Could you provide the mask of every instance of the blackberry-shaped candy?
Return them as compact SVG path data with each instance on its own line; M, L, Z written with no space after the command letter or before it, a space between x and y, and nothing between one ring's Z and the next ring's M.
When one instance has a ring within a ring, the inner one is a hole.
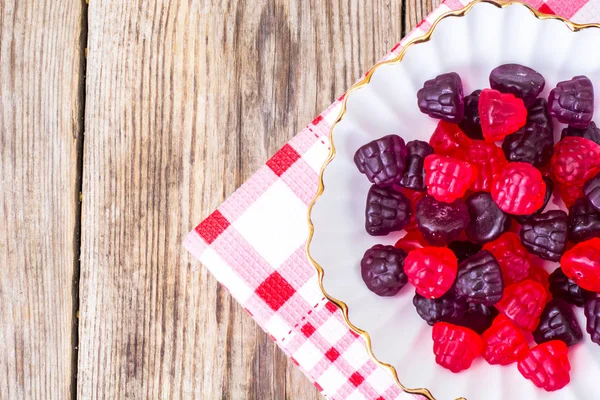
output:
M354 161L359 171L367 176L370 182L382 186L389 186L399 182L402 178L405 166L405 161L407 152L405 142L400 136L394 135L388 135L368 143L359 148L354 155Z
M531 106L544 88L545 84L545 80L541 74L530 68L519 64L505 64L499 66L492 70L489 79L491 88L504 93L510 93L523 100L526 107Z
M492 325L493 321L499 313L497 309L491 306L486 306L482 304L470 303L469 302L467 310L464 315L459 321L455 322L458 325L466 327L480 334L484 332Z
M410 222L410 218L412 213L410 200L400 192L388 187L380 187L376 185L372 185L367 195L365 228L370 235L377 236L386 235L392 232L401 230Z
M417 93L418 105L421 111L433 118L441 119L447 122L454 123L458 123L463 120L464 112L463 87L461 79L457 73L452 72L439 75L433 79L426 81L423 87Z
M468 241L452 241L447 247L456 255L458 262L460 262L476 254L481 251L483 246L481 244L475 243Z
M589 333L593 342L600 345L600 297L596 297L588 300L585 305L585 314L587 322L586 327L587 332Z
M582 128L568 127L563 129L561 139L565 138L570 136L581 137L588 139L600 145L600 130L592 120L587 128Z
M584 184L583 188L583 192L586 197L592 206L600 212L600 173L590 179Z
M520 234L521 240L525 248L531 253L543 259L553 261L559 261L566 249L568 234L568 229L569 219L567 213L561 210L552 210L545 213L534 216L527 221L522 227Z
M537 167L541 167L547 164L550 160L553 154L554 146L553 132L548 130L537 124L532 123L528 123L516 132L507 136L502 144L502 148L506 157L509 162L527 162Z
M415 140L408 143L407 146L407 155L404 173L399 184L406 188L418 191L426 191L425 179L424 160L428 155L433 154L434 150L427 142Z
M548 177L543 177L543 179L546 184L546 191L543 204L536 212L528 215L517 215L513 217L518 223L522 225L529 219L534 215L538 215L543 212L549 202L549 201L552 196L554 189L554 184L552 180Z
M445 203L437 200L431 196L426 196L416 205L416 215L418 227L426 241L435 246L444 246L457 239L468 224L470 219L467 207L463 200L458 199L452 203Z
M571 346L579 342L583 337L582 331L577 319L572 310L572 306L562 299L552 299L545 307L540 317L540 322L537 328L533 333L534 340L539 344L553 340L562 340L567 346Z
M476 303L489 306L493 305L501 299L504 285L503 284L502 272L497 261L490 252L484 250L460 263L455 284L455 290L458 296L465 299L470 303Z
M469 137L472 139L477 139L482 140L484 139L482 131L480 118L478 109L479 97L481 93L481 90L476 90L469 95L464 97L464 118L459 124L460 129Z
M367 250L364 255L361 261L361 274L362 278L369 290L380 296L393 296L399 292L402 287L409 281L404 271L404 261L407 255L405 251L392 246L380 245L378 244Z
M569 209L569 240L575 243L577 243L591 239L595 237L600 237L600 212L594 208L586 198L579 198Z
M466 229L467 236L471 241L483 244L495 240L510 228L511 222L510 216L502 211L493 200L489 192L480 192L472 195L465 201L470 215L470 222Z
M559 267L548 277L550 291L554 298L561 298L569 303L580 307L584 306L586 299L592 297L592 292L583 289L565 275L561 268Z
M550 93L548 101L550 114L562 123L578 128L586 128L592 119L594 108L594 92L592 83L586 76L574 76L571 80L559 82L556 87Z
M420 317L432 326L437 322L453 322L462 319L467 309L467 305L466 300L458 298L453 290L449 290L444 296L436 299L432 299L424 297L417 293L414 294L413 303Z
M531 123L536 124L548 130L548 131L553 132L553 122L548 110L548 103L546 99L542 98L538 98L529 108L528 106L527 124Z

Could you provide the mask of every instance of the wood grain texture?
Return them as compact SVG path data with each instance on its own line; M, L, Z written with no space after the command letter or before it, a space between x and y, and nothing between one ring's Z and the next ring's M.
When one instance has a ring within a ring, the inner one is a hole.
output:
M403 2L399 0L280 0L130 1L107 0L90 2L89 19L83 182L80 339L77 397L88 399L106 398L165 399L197 398L212 399L319 399L318 392L242 309L180 245L185 234L243 182L301 128L342 93L402 37L404 31Z
M405 4L404 22L405 24L407 33L411 30L415 28L419 22L423 20L426 16L442 3L445 0L408 0L404 2Z
M0 354L0 399L69 399L72 394L72 379L76 374L74 339L74 303L73 290L79 244L76 235L79 218L78 147L82 130L82 67L84 43L82 35L83 1L56 0L51 3L28 0L1 0L0 5L0 194Z

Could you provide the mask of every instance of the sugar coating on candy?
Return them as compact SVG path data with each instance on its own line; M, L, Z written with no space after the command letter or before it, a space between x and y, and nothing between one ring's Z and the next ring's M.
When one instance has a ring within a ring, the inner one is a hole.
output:
M529 254L522 244L518 236L512 232L506 232L497 239L484 245L482 248L491 252L498 262L502 270L505 285L507 285L524 280L528 276L531 266L531 259Z
M467 152L472 143L471 139L465 135L458 125L450 123L444 121L440 121L429 140L429 144L434 150L435 154L464 159Z
M366 251L361 261L361 274L362 278L369 290L380 296L393 296L399 292L409 280L404 272L404 261L407 255L405 251L391 246L377 244Z
M453 251L457 258L459 262L460 262L471 256L476 254L481 251L483 246L480 244L468 241L457 240L452 242L448 244L448 248Z
M365 228L368 234L375 236L386 235L392 232L400 230L409 223L412 212L410 201L401 193L389 187L380 187L376 185L372 185L367 196Z
M389 186L400 181L403 175L407 150L404 140L399 135L388 135L368 143L359 148L354 155L354 161L359 171L367 176L370 182L382 186Z
M563 129L561 139L563 139L570 136L586 138L600 145L600 130L592 120L587 128L577 128L570 126Z
M528 220L535 215L538 215L543 212L550 200L552 196L554 189L554 184L552 180L548 177L543 176L543 179L546 184L546 191L543 204L537 211L531 214L514 216L514 218L518 223L522 225Z
M547 297L546 292L542 285L529 279L506 286L501 300L496 304L496 308L504 315L523 330L531 332L538 326L540 320L540 316L545 306Z
M482 338L484 347L482 355L487 362L492 365L507 365L522 359L530 351L525 337L519 328L503 315L498 315L489 329L483 333Z
M577 200L569 209L569 240L575 243L577 243L591 239L596 237L600 237L600 211L596 210L590 203L587 198L584 197Z
M510 93L523 100L526 107L531 106L544 88L545 84L545 80L541 74L531 68L518 64L504 64L493 69L489 77L490 87L504 93Z
M596 209L600 211L600 172L587 181L584 185L582 191L585 196L588 200L591 205Z
M437 364L455 373L469 368L475 358L481 354L483 347L481 339L477 333L467 328L443 322L439 322L434 325L432 330L433 348Z
M480 140L473 140L471 146L467 149L465 161L467 161L472 165L477 168L478 172L477 177L470 188L473 191L490 191L492 186L493 179L502 172L508 163L501 148L497 147L494 143L487 142Z
M586 318L586 330L590 336L592 341L600 346L600 298L598 297L587 299L585 304L584 311Z
M534 340L539 344L553 340L562 340L567 346L571 346L581 341L583 337L583 333L570 304L568 304L564 299L553 299L547 303L540 317L540 323L533 333Z
M469 187L470 187L477 177L478 172L476 168L467 162L453 158L434 154L425 158L426 183L429 195L433 196L436 200L450 203L464 196Z
M459 199L451 203L440 202L431 196L425 196L417 205L416 209L417 223L419 229L426 241L435 246L443 246L448 244L459 237L469 223L469 212L463 200Z
M525 248L531 253L543 259L553 261L559 261L566 249L568 237L568 225L569 221L568 216L563 210L552 210L545 213L534 216L524 223L520 232L521 241Z
M501 210L507 213L517 215L527 215L536 211L543 205L546 192L546 185L539 170L533 167L530 163L509 163L504 170L494 178L491 191L492 197Z
M413 299L413 303L419 316L429 324L432 326L437 322L449 322L453 323L458 320L462 319L467 309L467 303L464 299L458 298L453 290L451 290L441 297L436 299L432 299L424 297L416 293Z
M496 204L489 193L483 192L473 193L466 201L466 205L470 216L470 221L466 229L467 236L471 241L483 244L497 239L505 232L509 230L512 221L509 215L503 212Z
M458 296L465 299L470 303L476 303L491 306L498 302L502 296L503 288L503 284L502 273L499 265L495 258L487 250L483 250L475 255L461 262L459 266L455 286L455 290Z
M532 381L537 386L547 391L555 391L560 389L567 385L570 381L570 365L568 357L568 348L564 342L557 340L537 345L522 359L518 363L518 369L525 378Z
M548 99L550 115L556 118L562 123L578 128L586 128L592 119L594 110L594 92L592 83L586 76L574 76L571 80L559 82L555 88L551 91Z
M417 293L428 298L437 298L443 296L452 286L456 277L458 267L458 263L455 255L449 249L440 247L425 247L423 248L414 250L409 253L405 261L405 273L407 274L409 282L415 287Z
M594 238L587 241L579 243L565 253L561 258L560 263L564 273L569 278L582 288L593 292L600 293L600 238Z
M469 137L473 139L483 139L483 135L481 127L481 123L478 109L479 97L482 90L476 90L469 95L464 97L464 118L459 124L460 129Z
M551 160L551 165L555 180L561 184L581 186L589 179L600 171L600 146L588 139L579 137L566 137L556 144L554 154Z
M508 135L515 132L525 125L527 117L527 111L522 99L516 98L513 94L504 93L491 89L483 89L480 95L478 108L482 127L483 135L486 141L495 142L503 139Z
M566 276L559 266L548 278L549 285L549 289L554 298L561 298L569 303L583 308L586 300L592 296L592 292L586 290L577 285L577 284Z
M405 169L402 178L399 183L402 186L412 190L421 191L426 190L425 181L424 161L425 157L433 153L433 148L426 142L416 140L408 143L407 146L407 153Z
M421 111L433 118L437 118L452 123L457 123L461 121L464 115L463 88L462 82L460 77L457 73L451 72L439 75L435 78L425 82L423 87L417 93L418 105Z

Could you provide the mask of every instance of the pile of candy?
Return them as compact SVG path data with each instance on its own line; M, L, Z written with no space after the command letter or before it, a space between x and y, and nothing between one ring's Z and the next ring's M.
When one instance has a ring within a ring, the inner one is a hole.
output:
M404 229L408 234L394 246L377 245L366 251L361 262L362 277L368 288L379 296L394 296L409 282L416 290L413 302L417 312L433 329L433 350L438 364L456 373L468 368L479 354L490 364L505 365L515 363L523 376L547 391L559 390L571 380L568 347L581 341L584 335L571 306L584 307L588 332L593 342L600 344L600 160L600 130L593 122L593 85L587 77L581 75L557 84L547 99L538 98L545 85L543 76L530 68L515 64L498 66L490 75L490 87L464 97L461 77L455 73L446 73L426 82L416 95L421 112L440 120L428 143L416 140L407 143L398 135L388 135L360 147L353 158L357 167L373 184L367 196L366 229L370 235L383 235ZM570 213L560 210L545 210L556 187ZM554 142L552 117L567 125L559 142ZM540 265L542 259L561 263L550 276ZM531 337L537 345L530 348Z

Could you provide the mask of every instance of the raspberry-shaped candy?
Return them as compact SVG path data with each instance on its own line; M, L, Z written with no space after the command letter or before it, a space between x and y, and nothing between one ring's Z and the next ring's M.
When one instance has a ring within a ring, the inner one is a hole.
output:
M506 159L512 162L526 162L538 167L546 165L550 160L553 154L554 148L554 143L553 132L537 124L528 122L527 124L516 132L507 136L502 145L502 148Z
M570 136L586 138L600 145L600 130L592 120L587 128L582 129L569 126L569 127L563 129L562 132L561 139L563 139Z
M498 302L502 296L503 288L503 284L502 273L499 264L489 251L482 250L482 251L460 263L457 275L455 290L458 296L465 299L470 303L476 303L491 306Z
M406 235L396 242L395 247L403 250L408 253L415 249L426 247L429 245L425 240L422 235L417 229L416 231L408 231Z
M476 254L481 251L483 246L481 244L475 243L468 241L462 241L454 241L450 243L447 247L455 254L459 262L460 262Z
M600 171L600 146L588 139L577 137L566 137L556 144L554 155L551 160L551 165L554 176L557 182L561 184L582 186L588 180Z
M522 100L511 94L504 94L492 89L484 89L480 95L478 108L481 122L483 135L486 140L492 142L502 140L508 135L515 132L526 124L527 110Z
M462 319L467 309L467 304L465 300L457 297L454 291L451 290L442 297L435 299L426 298L416 293L413 299L413 303L419 316L429 324L432 326L437 322L449 322L453 323L458 320Z
M475 180L478 174L477 169L469 163L454 158L443 156L434 155L427 156L425 160L426 182L428 189L428 193L439 201L450 203L462 197Z
M469 95L464 97L464 118L459 124L460 129L469 137L473 139L483 139L483 135L481 127L481 124L478 107L481 90L476 90Z
M549 273L541 266L536 264L532 264L531 269L530 267L529 273L526 279L532 280L542 285L543 286L547 296L547 300L550 300L552 298L552 294L550 290Z
M489 77L490 87L503 93L510 93L523 100L526 107L532 106L537 97L545 87L545 80L542 75L531 68L518 64L504 64L493 69Z
M491 325L494 319L498 314L497 308L490 306L486 306L482 304L468 303L468 307L463 317L459 320L454 322L456 324L470 329L480 334L486 331Z
M497 260L502 270L504 283L507 285L522 281L528 276L531 266L531 258L527 251L523 246L519 238L515 233L507 232L502 235L496 240L488 243L483 246L483 250L488 250Z
M586 325L586 330L590 335L593 342L600 345L600 298L590 298L585 304L584 310L587 322Z
M537 98L534 102L528 109L527 123L533 123L541 126L551 132L553 132L553 122L551 117L548 111L548 104L546 99L542 98Z
M493 200L490 194L485 192L481 192L471 195L466 201L466 203L470 217L470 221L466 229L467 236L469 240L483 244L497 239L505 232L509 230L512 221L510 217L499 208Z
M399 183L402 186L406 188L418 191L422 191L426 190L425 181L424 161L425 157L433 153L433 148L426 142L415 140L407 143L407 153L405 169L402 178Z
M459 123L463 118L464 114L463 87L461 79L457 73L452 72L439 75L435 78L425 82L423 87L417 93L418 105L421 111L433 118L437 118L452 123Z
M492 365L507 365L518 361L526 356L529 352L529 348L525 337L518 327L513 324L510 320L503 315L499 315L495 319L489 329L483 333L482 338L484 347L482 355L487 362Z
M587 181L583 187L583 193L590 203L596 210L600 211L600 173L599 173Z
M436 363L441 366L455 373L469 368L475 358L481 354L483 347L481 339L477 333L467 328L444 322L439 322L434 325L432 330L433 346L433 351L436 357Z
M471 139L465 135L458 125L449 123L444 121L440 121L437 126L429 141L430 146L434 149L435 154L452 157L460 159L464 159L468 150L472 143Z
M361 261L361 275L364 282L371 291L380 296L393 296L399 292L402 287L409 281L404 271L404 261L407 255L405 251L391 246L377 244L366 251Z
M405 160L407 152L405 142L400 136L394 135L389 135L368 143L359 148L354 155L354 161L359 171L367 176L370 182L382 186L389 186L400 181L403 175L405 164Z
M544 287L540 284L531 280L525 280L505 287L503 295L500 301L496 304L496 308L520 328L530 332L534 330L538 325L540 316L546 303L547 295Z
M571 346L581 341L583 337L582 331L570 305L562 299L552 299L545 307L540 317L540 323L533 333L534 340L539 344L553 340L562 340L567 346Z
M560 261L564 274L582 288L593 292L600 293L600 238L594 238L578 244L564 254Z
M452 286L456 277L458 265L456 257L450 249L438 247L425 247L423 248L414 250L409 253L405 261L405 273L407 274L409 282L416 288L416 292L425 297L430 298L438 298L444 295Z
M518 369L525 378L533 382L536 386L548 391L555 391L560 389L567 385L570 381L570 365L568 357L568 348L564 342L557 340L535 346L523 359L518 362Z
M586 76L574 76L571 80L559 82L556 87L550 93L548 101L550 114L562 123L578 128L586 128L592 119L594 108L594 92L592 83Z
M558 184L558 188L561 198L567 207L571 207L578 199L584 196L583 187L580 185L574 185Z
M569 303L580 307L584 306L586 299L592 297L592 293L582 288L564 274L561 268L559 266L548 278L550 291L554 297L563 299Z
M531 253L543 259L553 261L559 261L566 249L568 236L568 216L563 210L552 210L545 213L534 216L524 223L520 232L521 241L525 248Z
M546 192L544 198L544 202L542 206L538 210L531 214L525 215L514 216L514 218L518 223L522 225L528 220L535 215L538 215L543 212L552 196L554 188L554 182L549 178L544 176L543 179L546 184Z
M546 192L546 185L539 170L527 163L509 163L507 167L499 174L494 179L491 192L493 199L504 212L516 215L527 215L535 212L543 205Z
M473 191L490 191L494 177L501 173L508 163L501 148L497 147L494 143L487 142L480 140L473 140L471 145L468 149L465 160L478 169L478 176L469 189Z
M431 196L425 196L416 206L417 224L419 229L426 241L435 246L443 246L448 244L459 237L469 223L469 212L463 200L459 199L451 203L440 202Z
M569 240L576 243L591 239L595 237L600 237L600 212L593 207L585 197L577 200L569 209Z
M392 232L401 230L409 222L412 213L410 201L401 193L390 187L380 187L376 185L372 185L367 195L366 214L366 220L365 224L366 230L369 234L375 236L386 235Z

